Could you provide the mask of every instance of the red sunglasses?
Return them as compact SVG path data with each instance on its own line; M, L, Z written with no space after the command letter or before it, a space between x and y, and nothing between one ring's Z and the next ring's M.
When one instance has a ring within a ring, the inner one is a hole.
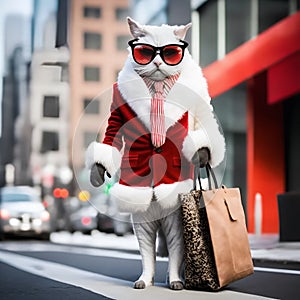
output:
M179 64L182 60L184 55L184 51L188 44L186 41L180 40L181 43L183 43L182 45L178 44L169 44L164 46L158 47L143 43L135 43L139 39L135 39L128 42L128 43L132 50L132 55L136 63L142 65L146 65L150 63L154 59L157 54L159 54L163 61L168 65L175 65Z

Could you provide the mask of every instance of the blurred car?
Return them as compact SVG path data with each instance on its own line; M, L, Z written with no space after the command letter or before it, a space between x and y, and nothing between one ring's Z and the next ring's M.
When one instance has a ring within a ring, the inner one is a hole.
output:
M96 209L90 205L87 205L80 208L76 211L70 214L69 219L69 231L72 232L79 231L83 233L87 234L91 233L92 230L97 229L98 221L98 213Z
M5 187L0 189L0 238L4 238L7 234L30 236L35 236L44 239L49 239L51 231L50 220L50 215L43 205L38 194L34 188L26 186L14 186L12 187Z
M118 236L122 236L127 233L133 233L132 228L130 214L124 213L119 213L116 206L115 202L111 200L110 195L105 193L100 193L92 196L90 202L95 208L98 212L98 230L102 232L109 233L114 233Z
M128 233L133 233L133 230L131 222L130 214L117 214L119 215L115 217L114 222L114 233L118 236L122 236Z

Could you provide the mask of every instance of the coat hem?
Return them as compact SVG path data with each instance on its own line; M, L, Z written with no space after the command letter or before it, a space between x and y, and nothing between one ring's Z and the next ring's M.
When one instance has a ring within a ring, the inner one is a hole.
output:
M161 184L156 187L144 187L126 186L117 182L111 189L112 200L116 203L119 212L136 213L140 212L144 212L148 210L152 204L159 206L162 211L172 211L179 207L181 204L178 198L178 193L184 193L188 192L192 189L193 183L193 179L188 179L186 180L169 184Z

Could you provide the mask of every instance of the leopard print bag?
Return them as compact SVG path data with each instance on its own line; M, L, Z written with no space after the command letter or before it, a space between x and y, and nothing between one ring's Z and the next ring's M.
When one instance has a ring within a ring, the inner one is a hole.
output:
M202 289L219 290L219 284L214 258L211 239L210 237L208 221L205 207L200 205L201 191L195 190L188 194L180 194L182 205L183 234L184 238L184 258L185 266L184 270L185 280L185 289Z
M245 221L245 217L241 202L239 189L222 187L218 189L216 179L211 167L207 164L206 169L209 185L209 190L203 190L201 184L199 168L195 168L194 181L194 188L190 193L178 195L182 205L182 216L184 247L185 279L185 289L196 289L216 291L233 281L243 278L253 273L253 266ZM199 182L200 190L196 190L196 182L197 178ZM213 179L215 189L212 189L211 178Z
M183 238L184 236L184 258L185 266L184 270L185 276L185 289L198 289L219 290L219 285L217 271L215 263L210 232L206 210L202 197L202 189L200 177L200 169L195 168L194 173L194 188L189 194L178 194L182 204ZM200 186L200 190L196 190L196 182L197 178ZM216 177L213 174L214 183L217 187ZM209 175L209 187L211 190L211 183ZM206 169L208 176L210 171Z

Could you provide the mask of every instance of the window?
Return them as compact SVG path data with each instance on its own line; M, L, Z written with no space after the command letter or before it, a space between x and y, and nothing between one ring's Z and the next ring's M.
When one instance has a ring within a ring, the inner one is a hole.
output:
M259 15L259 33L267 29L282 19L288 16L289 12L289 1L285 0L259 0L259 9L258 7Z
M93 99L95 100L89 99L84 99L84 109L86 114L99 114L100 109L99 108L100 105L99 100Z
M84 80L87 81L93 81L91 82L99 81L100 79L100 71L99 67L93 67L87 66L85 67L84 68Z
M89 32L85 32L84 35L84 48L87 49L94 49L96 50L101 49L102 41L102 36L98 33Z
M129 35L121 35L117 36L117 49L121 51L124 50L126 50L128 46L128 41L132 39Z
M126 50L128 46L128 42L131 38L127 35L119 35L121 36L117 36L117 49L123 51L121 50Z
M41 153L44 153L50 151L58 151L59 149L59 139L58 132L47 131L43 131L42 134L42 138Z
M127 16L129 16L129 10L126 8L117 8L115 12L116 18L117 20L121 21L125 21Z
M51 95L53 96L48 95L46 96L44 96L43 109L43 116L45 117L58 118L59 116L59 97L57 96Z
M226 17L226 51L227 53L231 51L250 39L251 35L250 30L250 21L251 1L230 0L232 1L226 1L225 6L226 4L226 11L225 15Z
M217 60L218 55L217 50L218 52L218 39L217 16L217 1L207 1L201 6L199 10L200 16L200 66L204 67Z
M83 9L83 14L85 18L96 18L96 19L101 17L101 9L99 7L85 6Z

